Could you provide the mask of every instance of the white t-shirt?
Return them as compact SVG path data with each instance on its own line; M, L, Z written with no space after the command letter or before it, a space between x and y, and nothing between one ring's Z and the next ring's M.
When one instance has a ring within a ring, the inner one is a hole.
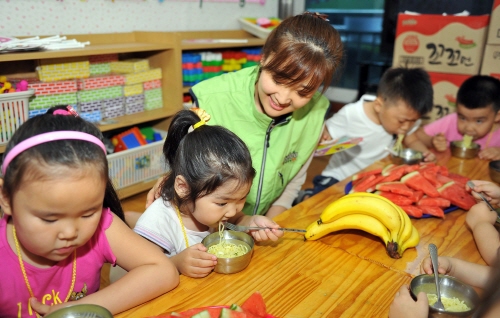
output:
M357 102L348 104L341 108L339 111L326 121L326 126L330 135L335 139L345 136L352 137L362 137L363 141L353 147L338 153L332 155L326 168L323 170L322 175L333 177L338 180L342 180L360 171L376 161L386 157L388 154L384 147L391 147L394 142L394 136L386 132L382 125L375 124L366 114L363 105L363 101L374 101L377 96L369 95L363 95ZM419 119L408 133L411 134L421 124Z
M158 198L151 204L141 216L134 227L135 232L156 244L166 250L166 255L170 257L177 254L186 249L186 244L182 229L176 210L171 206L169 202L164 202L162 198ZM199 232L186 229L186 232L190 246L200 243L207 236L212 232L209 231Z

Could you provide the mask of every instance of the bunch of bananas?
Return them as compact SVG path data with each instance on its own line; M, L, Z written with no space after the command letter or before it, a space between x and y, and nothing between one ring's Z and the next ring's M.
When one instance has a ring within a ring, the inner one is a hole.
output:
M372 193L362 192L358 192L349 194L328 205L322 213L319 220L309 225L306 230L305 237L308 240L316 240L332 232L349 229L358 229L379 237L383 240L386 246L387 253L393 258L400 258L406 249L417 246L420 238L417 230L412 224L408 216L400 207L384 197Z

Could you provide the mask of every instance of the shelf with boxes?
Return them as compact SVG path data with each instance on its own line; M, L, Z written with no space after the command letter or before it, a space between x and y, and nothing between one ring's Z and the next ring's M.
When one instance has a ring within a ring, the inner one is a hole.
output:
M266 39L259 38L244 30L225 30L223 31L197 31L179 32L181 45L183 64L183 87L182 91L185 96L188 93L191 86L202 80L215 76L228 71L233 71L245 66L244 63L258 63L260 54L259 52ZM244 53L244 57L239 55L240 51ZM232 63L226 63L224 66L224 61L232 61ZM247 54L252 57L247 59Z
M137 125L146 124L156 129L167 130L169 118L182 108L182 79L180 70L181 58L178 34L170 32L130 32L128 33L73 35L67 35L79 41L90 41L90 45L84 48L55 51L25 52L0 55L0 69L2 74L14 78L40 78L43 82L31 83L36 95L30 99L30 111L35 113L38 108L42 113L46 107L56 104L76 104L81 114L90 112L94 109L112 110L112 105L103 106L102 101L117 99L124 110L122 113L104 113L97 126L104 132L118 131ZM147 190L152 186L164 168L155 157L161 157L162 141L145 146L143 150L150 153L133 154L139 150L130 149L110 156L110 172L116 171L111 168L116 160L145 176L129 182L117 182L124 185L118 187L120 196L124 197ZM74 79L58 78L54 70L54 64L86 69L82 73L78 70ZM45 85L49 85L53 89L61 89L63 94L44 93ZM112 175L113 180L129 174L122 166L116 176ZM144 107L149 100L150 110L137 109L140 95ZM115 62L113 73L101 70L107 62L110 69ZM132 71L126 70L121 72L116 67L131 67ZM0 153L5 151L6 139L0 146ZM109 57L115 60L96 60ZM93 68L93 73L99 77L90 76ZM38 67L38 74L34 72ZM130 114L121 115L126 112Z

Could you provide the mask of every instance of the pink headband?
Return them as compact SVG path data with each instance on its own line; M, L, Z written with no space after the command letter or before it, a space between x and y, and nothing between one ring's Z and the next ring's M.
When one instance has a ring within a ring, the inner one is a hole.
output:
M106 148L102 142L96 137L90 134L82 132L76 131L54 131L37 135L29 138L21 142L15 146L9 151L4 160L2 166L2 173L5 177L6 170L10 162L17 156L21 153L30 148L43 143L60 140L78 140L87 141L98 145L107 155Z

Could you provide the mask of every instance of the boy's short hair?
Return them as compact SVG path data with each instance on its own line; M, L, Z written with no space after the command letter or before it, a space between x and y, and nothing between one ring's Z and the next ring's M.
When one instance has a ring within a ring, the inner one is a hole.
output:
M495 112L500 111L500 80L490 76L481 75L477 75L469 78L465 81L463 83L460 87L457 94L457 104L460 104L469 109L485 108L492 105Z
M376 95L390 102L396 102L400 100L404 101L406 103L421 116L431 111L433 106L433 90L430 78L427 72L420 68L390 68L384 73L379 83Z

